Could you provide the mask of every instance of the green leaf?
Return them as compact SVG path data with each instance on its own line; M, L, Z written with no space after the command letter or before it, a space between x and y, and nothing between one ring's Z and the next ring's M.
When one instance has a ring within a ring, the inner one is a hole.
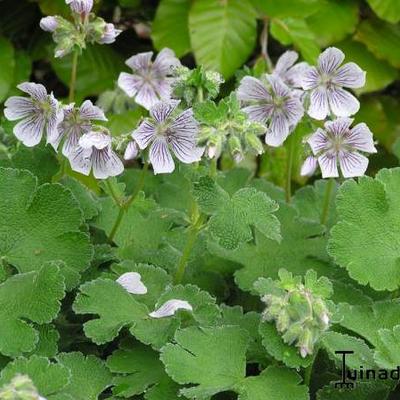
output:
M99 395L108 387L111 386L112 375L106 367L104 362L93 355L85 356L81 353L77 352L72 352L70 353L61 353L56 358L59 364L67 368L71 372L71 377L67 386L63 389L63 393L68 394L75 400L97 400Z
M6 39L0 36L0 63L1 67L0 74L0 104L5 100L13 82L14 82L14 78L15 58L14 49L11 43Z
M57 363L52 363L46 358L34 355L29 358L18 358L11 362L1 371L0 380L0 386L1 386L10 381L17 374L27 375L32 380L34 385L37 389L41 396L46 396L49 400L68 399L68 397L58 397L69 382L70 372L66 367Z
M190 6L190 2L186 0L161 0L158 6L154 20L152 24L152 32L151 36L155 47L157 50L161 50L165 47L168 47L172 49L179 58L189 52L191 48L188 25L188 19Z
M340 321L340 325L363 337L375 347L379 346L381 342L379 331L381 329L388 329L392 330L396 325L400 325L400 301L383 301L381 302L377 302L372 305L359 305L361 306L340 305L339 314L344 318Z
M341 389L333 387L333 385L326 386L322 389L318 391L317 396L317 400L386 400L388 396L389 388L384 382L375 381L373 382L364 382L360 381L362 382L358 382L354 388L345 389ZM339 377L337 381L339 381Z
M374 358L376 362L381 368L390 369L396 369L399 364L400 366L400 325L396 325L393 329L381 329L378 331L379 339L378 344L375 349Z
M226 78L231 77L235 72L248 58L251 54L254 48L256 40L256 20L255 15L252 11L252 7L249 0L237 1L202 0L194 2L189 13L189 25L191 42L197 64L202 65L206 68L220 72Z
M301 357L297 348L293 346L286 344L277 330L274 324L269 322L264 321L260 324L259 329L260 334L262 338L262 344L266 349L269 354L277 360L283 362L287 367L293 368L306 367L312 363L312 358L309 354L305 359Z
M228 194L214 182L209 178L204 177L194 186L194 194L197 199L201 209L205 212L212 215L209 222L210 233L217 239L219 244L224 248L232 250L237 248L241 244L249 241L253 239L252 226L268 238L279 242L280 238L279 221L273 213L278 209L277 203L269 198L265 193L260 192L253 188L244 188L238 191L230 198Z
M238 327L224 327L202 328L191 327L178 331L175 336L175 344L167 344L161 351L161 360L164 364L167 372L175 381L181 384L194 384L197 385L181 390L181 394L189 398L205 399L217 393L234 389L237 384L244 378L246 370L246 350L248 343L248 334Z
M66 4L64 0L40 0L38 1L41 12L45 15L60 15L66 17L70 17L71 13L71 12L70 8Z
M113 380L113 394L120 397L129 397L141 394L146 392L146 399L151 399L154 391L157 392L159 386L175 391L171 396L165 397L165 400L178 400L178 387L165 373L163 364L160 362L159 353L146 346L139 344L135 344L132 346L122 346L122 348L115 351L107 360L107 366L115 376Z
M79 280L79 273L88 268L92 255L92 248L89 242L88 235L79 230L83 220L83 216L77 202L70 191L58 184L46 184L38 186L36 178L27 171L0 168L0 254L6 261L14 266L21 272L25 272L39 269L46 261L61 261L66 264L61 268L68 289L76 286Z
M364 20L358 27L355 39L363 43L378 59L382 59L389 62L393 67L400 68L400 50L398 44L400 40L400 26L387 23L377 20Z
M32 67L32 61L29 56L25 51L16 50L15 55L15 61L14 78L7 96L8 97L15 95L20 95L21 93L17 87L17 85L23 82L29 81L31 73Z
M400 205L398 201L400 184L400 168L388 170L384 169L377 174L376 179L365 177L360 178L357 184L354 180L347 180L341 187L337 196L337 209L339 221L332 229L328 249L330 254L339 265L347 269L351 277L364 285L368 284L376 290L395 290L400 284L399 263L400 257Z
M366 85L362 88L357 90L358 93L364 93L376 91L383 89L395 80L398 76L398 71L389 64L384 61L378 59L362 44L351 40L347 40L336 45L339 48L346 54L346 61L354 62L367 72L366 81Z
M373 10L379 17L392 23L396 23L400 21L400 3L396 0L367 0L368 3Z
M348 35L354 33L356 27L359 19L359 14L358 3L351 0L328 0L322 5L321 5L317 12L307 18L307 24L314 34L318 44L322 47L326 47L336 42L343 40Z
M227 251L219 247L214 243L209 243L210 251L214 254L241 264L244 267L235 273L235 281L242 290L252 291L254 282L261 277L269 277L276 279L281 268L288 269L295 275L302 275L309 269L315 270L319 276L332 276L333 270L327 262L328 258L325 250L326 240L323 236L324 228L319 224L300 218L293 207L282 203L276 215L281 223L282 242L278 242L267 238L259 233L255 235L255 243L245 243L233 251Z
M118 114L114 113L107 114L108 120L104 125L109 129L111 133L114 137L129 133L130 133L140 120L143 114L143 109L138 107L136 109L123 112Z
M277 40L285 46L292 45L298 50L306 61L310 63L315 63L320 52L320 48L316 43L316 38L308 25L306 20L300 19L287 18L285 19L273 19L271 25L271 35Z
M54 357L58 352L58 343L60 336L57 330L54 325L48 324L50 325L40 325L36 326L38 333L38 342L35 349L32 353L40 356L49 357Z
M254 6L260 15L275 18L298 17L306 17L316 12L325 2L320 0L282 0L278 1L274 0L251 0Z
M271 366L262 371L260 375L252 377L247 377L243 383L243 387L240 391L240 394L238 400L282 400L288 399L305 400L309 400L308 388L304 385L299 385L302 381L302 377L294 371L286 368L274 366Z
M84 324L84 334L97 344L102 344L112 341L123 327L130 327L138 320L144 318L148 313L147 307L136 300L134 296L128 293L124 288L114 281L100 278L80 286L80 292L76 298L73 307L76 314L93 314L99 318L90 320Z
M120 71L124 69L122 57L106 45L89 45L79 58L78 65L76 87L76 92L81 100L89 96L97 95L106 90L114 87L115 82L118 78ZM58 77L64 84L68 86L70 82L70 78L72 61L72 54L61 58L51 58L52 66Z
M60 307L60 302L63 298L65 289L62 275L56 265L48 263L39 270L12 276L0 285L0 352L5 355L14 356L33 350L39 338L39 332L26 320L41 324L45 324L51 322L58 314Z

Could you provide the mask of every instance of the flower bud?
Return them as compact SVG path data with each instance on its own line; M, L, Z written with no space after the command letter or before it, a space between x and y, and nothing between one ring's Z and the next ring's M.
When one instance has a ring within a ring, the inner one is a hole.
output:
M116 29L114 25L111 23L107 23L103 31L103 33L101 37L98 42L98 43L103 44L110 44L115 42L116 38L122 31L123 30Z
M248 147L255 151L259 155L263 153L264 151L263 143L261 141L258 136L257 136L253 133L247 133L245 137L245 140Z
M235 162L238 163L242 161L243 159L243 152L240 140L237 136L231 136L228 141L228 144L230 152Z
M66 0L66 4L68 4L73 12L84 16L88 15L91 11L93 7L93 0Z
M53 32L56 30L58 26L58 22L57 17L53 16L47 16L49 17L45 17L40 20L40 26L42 30L49 32Z

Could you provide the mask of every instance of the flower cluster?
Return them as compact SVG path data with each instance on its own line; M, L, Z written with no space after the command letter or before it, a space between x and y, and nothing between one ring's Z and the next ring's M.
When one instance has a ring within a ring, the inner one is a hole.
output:
M0 398L6 400L15 400L19 399L24 400L46 400L45 398L39 395L32 381L28 376L24 375L17 374L10 382L2 388L0 388Z
M323 332L329 328L334 310L334 305L328 299L332 293L332 286L329 280L324 277L317 278L316 272L310 270L306 273L303 284L301 276L293 277L292 274L285 270L279 270L279 281L274 281L271 279L260 278L255 284L255 288L262 297L262 301L266 304L266 308L263 314L264 321L273 321L284 342L290 345L294 344L298 348L302 358L313 353L315 345Z

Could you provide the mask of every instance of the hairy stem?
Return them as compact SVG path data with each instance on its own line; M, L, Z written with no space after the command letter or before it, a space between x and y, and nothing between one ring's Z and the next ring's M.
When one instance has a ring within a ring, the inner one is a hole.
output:
M74 51L73 54L72 65L70 82L69 89L69 102L73 102L75 97L75 91L77 74L78 60L79 55L78 51Z
M272 72L273 68L272 62L269 56L268 51L268 38L269 20L266 16L263 20L263 29L260 36L261 58L262 56L265 60L267 65L268 72Z
M332 197L332 192L334 187L335 181L334 179L329 179L326 186L325 191L323 203L323 207L320 221L322 225L326 225L329 215L330 202Z
M288 146L287 150L286 165L286 177L285 194L286 202L290 203L291 199L291 190L292 172L293 168L294 148L294 141L293 139L290 135L287 140L287 144Z
M111 187L110 193L112 197L118 206L119 208L118 214L109 236L109 241L113 243L115 236L119 229L125 215L129 208L135 200L137 196L143 188L147 171L149 167L149 163L146 161L144 164L138 184L133 194L123 201L121 202L115 195ZM111 185L107 182L109 189Z

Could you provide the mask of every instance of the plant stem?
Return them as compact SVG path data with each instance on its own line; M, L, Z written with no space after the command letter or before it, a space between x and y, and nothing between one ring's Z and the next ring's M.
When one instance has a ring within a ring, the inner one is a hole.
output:
M79 55L78 51L74 51L73 53L72 64L71 75L69 89L69 102L73 102L75 97L75 92L77 73L78 59Z
M217 175L217 161L216 157L213 157L210 161L209 171L209 175L211 178L215 178Z
M286 162L286 184L285 188L286 202L290 203L291 199L291 189L292 171L293 167L294 147L294 142L293 137L289 136L287 143L288 144Z
M203 102L204 100L204 96L203 89L200 85L198 88L197 96L198 102Z
M268 54L268 38L269 20L266 16L263 20L263 29L260 37L261 55L265 60L267 65L268 72L272 72L273 68L273 66L270 58Z
M144 164L138 185L132 195L127 198L126 200L121 202L115 195L115 194L111 188L111 195L118 206L119 210L117 217L109 235L109 241L112 243L126 213L140 192L143 188L147 171L149 167L149 163L146 161ZM109 189L111 185L107 182Z
M326 225L328 219L329 213L330 203L334 186L335 180L333 179L329 179L326 185L323 204L323 207L320 221L322 225Z

